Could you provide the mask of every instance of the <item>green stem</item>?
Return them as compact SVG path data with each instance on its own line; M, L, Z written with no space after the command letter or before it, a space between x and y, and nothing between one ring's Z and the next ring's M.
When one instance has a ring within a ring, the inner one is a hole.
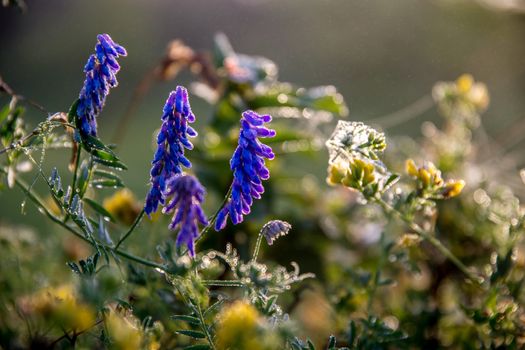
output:
M260 232L258 236L254 250L253 256L252 258L252 262L256 262L257 256L258 258L258 253L259 253L262 240L263 236L262 232Z
M135 229L142 219L144 215L144 209L142 209L132 225L124 236L120 239L115 247L115 249L118 249L121 244L133 233Z
M483 283L483 278L474 273L465 265L438 239L431 233L427 232L418 225L387 203L381 198L373 198L375 202L381 206L386 213L395 216L403 222L418 235L430 243L447 258L475 284L479 284Z
M205 227L204 227L196 241L196 243L198 242L200 238L204 236L214 225L217 218L221 210L227 202L232 192L233 185L231 185L228 190L221 204L209 221L209 224Z
M76 192L76 188L75 190L78 174L78 170L80 162L81 151L82 147L79 143L76 154L76 156L75 165L73 174L72 187L71 186L72 193L69 200L69 205L71 205L73 199ZM69 213L66 213L66 214L63 221L65 224L69 218Z
M73 176L72 185L72 190L74 194L76 192L75 188L77 180L78 174L78 170L80 162L80 158L82 146L79 143L77 150L76 158ZM71 204L72 199L74 196L73 194L70 199L70 203L68 204Z
M216 350L216 348L211 335L206 324L201 308L198 302L196 304L197 313L201 324L201 328L205 335L212 349Z
M202 283L207 286L227 287L243 287L244 285L241 281L237 280L202 280Z
M28 185L22 180L16 177L15 183L37 207L42 212L50 219L68 231L87 243L93 246L93 242L87 238L81 233L79 232L59 218L52 214L45 205L43 200L36 194L30 191ZM114 253L127 259L149 267L157 268L163 271L167 271L164 265L139 257L127 252L119 250L115 247L110 246L99 242L98 245L106 249L114 252ZM7 173L4 169L0 168L0 172L5 174Z
M209 332L205 322L204 316L200 307L198 304L198 300L196 303L193 303L183 290L181 287L182 284L178 278L171 279L171 283L174 287L179 293L185 304L189 307L195 312L195 310L198 316L201 328L205 335L211 348L216 350L213 340Z

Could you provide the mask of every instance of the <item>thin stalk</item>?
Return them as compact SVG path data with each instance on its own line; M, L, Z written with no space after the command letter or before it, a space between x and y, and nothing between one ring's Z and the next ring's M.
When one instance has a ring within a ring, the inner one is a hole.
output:
M75 160L75 164L73 172L73 177L71 191L72 189L72 195L70 196L69 203L67 204L71 205L73 199L76 192L76 188L75 190L78 174L78 170L80 162L81 149L82 149L81 145L79 144L77 148L76 156ZM69 218L69 213L66 213L66 214L63 221L66 222Z
M199 318L199 321L201 325L201 329L202 329L207 339L209 344L212 349L216 350L213 340L209 332L204 319L204 316L200 307L196 302L195 305L183 291L180 286L181 284L178 283L177 279L174 279L170 282L179 293L185 304L195 311L196 311Z
M142 209L132 225L124 236L120 239L115 247L115 249L118 249L121 244L133 233L135 229L142 219L144 215L144 209Z
M204 227L199 236L196 240L196 244L198 242L200 238L204 235L213 227L218 216L221 210L227 202L232 192L233 185L231 185L228 190L221 204L209 221L209 224L205 227Z
M76 156L75 165L73 173L72 187L72 191L75 192L75 188L77 180L78 174L78 170L80 162L80 156L82 147L79 145L78 149L77 147L77 152ZM72 194L69 205L70 204L73 197L73 195Z
M15 183L37 207L42 212L50 219L68 231L87 243L93 246L93 242L69 225L64 222L49 211L45 205L43 200L36 194L30 191L28 185L22 180L16 177ZM98 245L106 249L114 252L114 253L127 259L149 267L157 268L163 271L166 271L166 267L161 264L139 257L127 252L119 250L106 244L98 243ZM5 174L7 173L4 169L0 168L0 172Z
M199 320L201 324L201 328L203 331L212 349L216 350L216 348L211 335L206 324L203 313L200 306L198 302L197 301L196 306L197 312Z
M33 138L41 135L42 131L42 123L34 129L28 134L21 139L17 141L12 143L6 147L0 150L0 155L12 150L13 150L19 147L25 147L24 144L26 142ZM55 124L61 126L75 128L74 126L68 123L56 122L45 122L48 123L54 128Z
M258 258L258 253L259 253L262 240L263 236L262 232L260 232L258 236L254 250L253 256L252 258L252 262L256 262L257 256Z
M417 234L430 243L441 253L446 257L475 284L479 284L483 283L483 278L475 274L454 255L443 243L430 233L426 231L407 217L380 198L374 198L374 201L380 205L386 213L394 216L401 220Z
M243 287L244 285L241 281L237 280L202 280L202 283L207 286L227 287Z

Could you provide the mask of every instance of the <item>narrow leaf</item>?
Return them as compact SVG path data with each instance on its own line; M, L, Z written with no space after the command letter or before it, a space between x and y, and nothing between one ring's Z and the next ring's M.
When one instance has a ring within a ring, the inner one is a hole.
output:
M199 331L189 330L177 330L176 333L187 336L197 339L201 339L205 338L205 334Z
M83 200L94 210L103 216L108 218L109 219L113 222L115 222L115 220L112 215L112 214L107 211L103 206L93 200L88 198L84 198Z
M183 321L193 325L199 325L200 323L199 319L195 317L187 315L174 315L170 317L171 319Z

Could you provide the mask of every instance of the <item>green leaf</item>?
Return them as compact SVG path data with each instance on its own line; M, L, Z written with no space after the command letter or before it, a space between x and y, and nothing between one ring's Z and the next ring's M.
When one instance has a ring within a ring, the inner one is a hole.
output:
M94 174L100 177L107 179L114 180L118 182L123 186L124 184L120 177L116 174L112 172L104 170L98 169L97 168L94 172Z
M81 166L78 178L77 187L76 192L80 195L78 196L83 197L84 194L87 189L90 177L90 170L88 166L87 162L83 162Z
M311 340L309 338L307 341L307 345L309 350L315 350L315 346Z
M336 340L335 336L331 335L330 336L329 338L328 349L332 350L330 349L335 349L336 345Z
M235 55L235 52L227 37L224 33L217 33L214 38L214 61L216 67L222 67L224 62L225 58Z
M76 263L72 262L66 262L67 266L75 273L79 275L83 274L82 273L80 269Z
M174 315L170 317L171 319L183 321L193 325L199 325L200 323L199 319L195 317L187 315Z
M210 315L215 310L224 303L225 300L224 299L220 299L217 301L209 307L204 311L203 316L206 317Z
M192 345L182 348L185 350L207 350L212 348L209 345L205 344L195 344L197 345Z
M394 184L399 180L400 176L396 174L392 174L387 180L384 185L383 187L386 189L390 187L390 186Z
M315 111L325 111L340 116L344 116L349 112L343 98L333 86L321 86L308 89L294 87L286 83L278 83L271 86L267 91L253 97L249 102L250 108L255 109L271 107L291 107L301 109L309 108Z
M197 339L201 339L205 338L205 334L203 332L191 330L177 330L176 333L187 336Z
M112 168L122 170L127 170L127 166L123 163L117 160L109 160L97 157L94 157L93 160L95 162Z
M84 198L83 200L94 210L103 216L108 218L109 219L113 222L115 222L115 220L112 215L112 214L107 211L103 206L93 200L88 198Z
M123 187L122 183L116 180L106 179L96 179L92 181L91 182L91 186L97 188L105 188L103 187L110 188L116 188Z
M99 139L90 135L81 135L81 141L83 146L86 150L95 157L102 161L106 162L111 163L119 162L119 159L112 150Z
M357 330L356 325L354 321L350 321L348 335L348 343L349 347L353 347L354 343L356 339L357 334Z
M6 104L0 111L0 123L8 116L10 111L10 107L9 104Z
M75 122L77 114L77 108L80 101L80 99L76 99L70 107L69 111L68 112L68 122L71 124L75 125Z

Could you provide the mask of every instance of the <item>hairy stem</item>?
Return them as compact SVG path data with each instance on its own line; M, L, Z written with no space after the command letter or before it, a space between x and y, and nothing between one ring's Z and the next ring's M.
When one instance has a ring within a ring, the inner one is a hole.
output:
M241 281L237 280L202 280L202 283L207 286L227 287L243 287L244 285Z
M41 212L54 222L87 243L93 246L93 242L73 227L64 222L49 211L41 198L35 193L29 190L29 186L22 180L16 177L15 183L37 207ZM129 260L140 264L146 266L159 269L165 271L167 267L161 264L142 258L103 243L97 242L98 245L110 251L112 251L116 254ZM6 170L0 167L0 172L7 174Z
M215 350L216 348L211 335L206 324L203 313L199 304L200 303L196 303L196 308L200 323L201 323L201 328L203 331L206 337L211 348Z
M441 253L446 257L462 272L473 282L476 284L480 284L483 282L483 278L472 271L458 258L439 240L433 234L426 231L407 217L384 201L382 198L373 198L373 200L381 206L386 213L396 217L403 222L418 235L430 243Z
M263 236L262 232L260 232L257 238L256 244L254 250L252 260L252 262L256 262L262 241Z

